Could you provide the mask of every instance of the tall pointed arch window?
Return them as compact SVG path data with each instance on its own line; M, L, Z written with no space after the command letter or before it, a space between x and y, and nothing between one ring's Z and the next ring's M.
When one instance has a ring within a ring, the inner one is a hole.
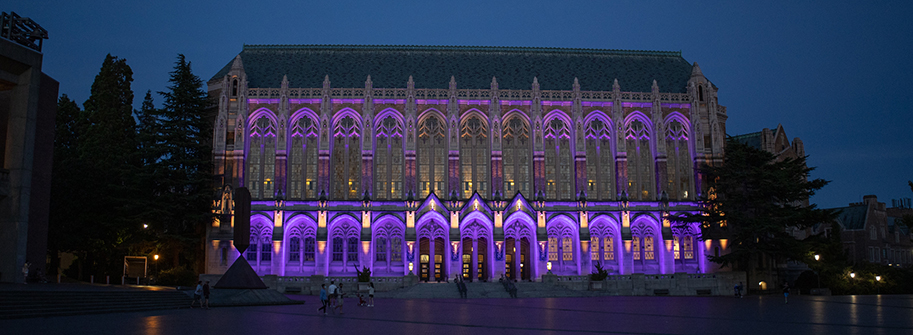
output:
M250 145L247 158L248 166L248 175L247 182L252 198L256 199L273 198L275 167L276 126L267 116L263 115L258 118L251 124L250 133Z
M587 173L587 194L590 199L601 200L610 200L614 198L615 193L615 170L614 153L612 146L613 137L611 131L611 123L597 118L596 118L587 123L585 132L585 136L587 157L586 163Z
M448 153L444 120L438 114L430 113L419 122L417 152L418 150L418 184L419 194L421 198L426 197L429 193L433 192L440 197L446 198L448 194L446 179L448 175L447 171L448 157Z
M375 173L374 177L375 183L375 199L386 200L402 199L403 191L403 145L402 124L391 115L389 115L380 121L376 129L376 148L374 157Z
M291 133L290 159L288 175L289 183L289 190L288 195L289 199L311 199L316 198L317 180L318 150L318 133L317 122L308 116L303 116L292 124Z
M650 144L650 134L645 124L638 119L634 119L628 123L625 134L627 155L628 187L628 195L631 200L650 200L655 198L654 191L654 161L652 151Z
M666 137L667 163L667 178L665 188L667 193L671 199L691 199L694 195L693 190L693 163L688 144L689 135L685 126L677 120L671 120L667 125Z
M573 199L574 187L574 178L571 166L572 162L570 143L570 129L568 124L560 119L555 118L546 123L544 131L545 151L545 166L546 198L552 200L569 200Z
M475 190L483 197L488 197L488 162L490 159L489 142L487 138L488 132L486 123L477 115L472 115L461 122L460 130L461 136L460 156L461 170L461 192L463 198L469 198Z
M330 184L333 185L333 198L340 200L353 200L361 198L360 190L361 176L361 167L362 167L359 135L361 131L359 122L351 116L347 115L338 120L334 126L333 159L333 179Z
M528 121L518 114L513 114L504 120L503 125L503 135L502 150L503 168L504 196L508 198L513 197L518 191L526 196L531 196L530 188L531 184L530 179L530 169L532 165L530 157L530 134Z

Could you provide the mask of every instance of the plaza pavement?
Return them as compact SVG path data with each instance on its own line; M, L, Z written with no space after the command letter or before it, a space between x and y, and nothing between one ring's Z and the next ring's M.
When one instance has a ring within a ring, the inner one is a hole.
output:
M663 334L913 334L913 296L792 296L789 304L784 304L782 296L748 296L742 299L731 297L619 297L484 299L377 299L375 308L357 307L355 299L347 299L343 314L325 316L315 310L320 306L313 296L290 296L307 302L302 305L214 308L210 310L188 309L9 320L0 320L0 334L322 334L547 334L572 333Z

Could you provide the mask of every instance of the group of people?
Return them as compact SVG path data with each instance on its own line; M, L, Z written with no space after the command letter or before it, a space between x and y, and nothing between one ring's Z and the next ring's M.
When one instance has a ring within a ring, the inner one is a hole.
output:
M346 294L343 290L343 284L341 283L337 286L332 280L328 289L325 284L321 284L320 296L321 304L322 304L318 311L323 311L324 315L327 315L327 310L331 309L335 315L338 309L339 314L344 314L343 310L344 300ZM359 299L359 306L374 307L374 296L375 290L373 282L368 284L368 298L366 301L363 295L356 293L356 294Z
M190 306L191 310L198 301L199 303L200 308L210 309L209 303L210 297L210 281L206 281L204 284L202 281L198 281L198 284L194 292L194 299Z

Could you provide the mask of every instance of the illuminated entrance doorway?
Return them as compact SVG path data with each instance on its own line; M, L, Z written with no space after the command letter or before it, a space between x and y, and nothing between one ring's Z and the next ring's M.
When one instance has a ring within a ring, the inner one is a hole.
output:
M488 275L487 270L488 266L487 253L487 239L483 237L476 239L467 237L462 240L462 251L461 255L462 263L462 277L464 281L471 281L475 280L484 281L488 279Z
M528 280L531 278L530 241L525 236L519 240L512 237L506 239L505 244L505 276L510 279L519 280Z
M440 281L446 278L445 266L443 257L445 252L444 248L446 243L443 238L430 239L428 238L421 238L419 242L419 272L420 280L425 281Z

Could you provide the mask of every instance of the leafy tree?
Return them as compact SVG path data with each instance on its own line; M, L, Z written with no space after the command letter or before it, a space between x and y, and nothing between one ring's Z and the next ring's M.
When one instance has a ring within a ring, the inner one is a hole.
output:
M705 166L701 169L709 183L708 197L703 203L703 209L698 213L671 216L670 220L678 224L698 222L702 224L704 236L725 235L730 240L731 252L720 256L711 256L710 260L719 264L723 267L733 265L737 268L745 268L758 263L763 256L780 260L789 259L804 260L809 250L809 245L796 239L787 231L791 228L805 229L815 224L832 222L836 216L832 211L817 208L815 204L805 205L806 200L829 182L821 179L807 180L808 174L815 169L807 167L805 158L778 160L773 154L751 147L728 137L723 162L720 166Z
M84 223L81 217L81 208L86 205L87 199L79 194L82 183L91 182L84 173L85 166L79 155L78 149L87 121L82 119L85 115L74 101L64 94L59 98L57 110L54 144L54 158L52 170L51 191L49 214L49 230L48 247L50 260L48 274L52 276L56 274L60 262L58 252L73 252L80 248L80 240L76 232Z

